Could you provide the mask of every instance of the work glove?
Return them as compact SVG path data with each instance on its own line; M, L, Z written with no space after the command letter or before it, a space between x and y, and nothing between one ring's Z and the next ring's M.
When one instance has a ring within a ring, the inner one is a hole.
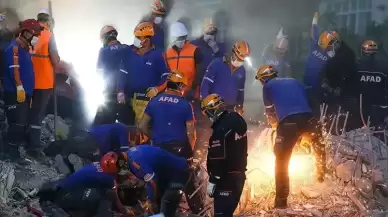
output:
M312 25L317 25L318 23L318 19L319 15L318 12L315 12L314 15L312 22Z
M152 98L156 96L159 92L157 88L156 87L152 87L147 89L147 94L146 94L148 98Z
M136 213L134 208L131 207L125 210L127 211L125 215L125 216L129 216L127 217L131 216L135 216Z
M213 53L217 53L219 50L219 48L216 41L214 40L210 40L209 39L208 44L213 51Z
M215 191L216 185L216 184L209 182L207 186L207 192L209 196L209 197L213 197Z
M244 107L240 105L236 105L234 108L234 111L240 114L241 115L243 115L244 111L243 108Z
M17 101L18 103L22 103L25 102L26 98L26 94L24 89L22 85L18 85L20 86L17 86Z
M123 92L119 92L118 94L117 92L117 99L118 103L123 104L125 104L125 100L126 102L125 98L125 94Z

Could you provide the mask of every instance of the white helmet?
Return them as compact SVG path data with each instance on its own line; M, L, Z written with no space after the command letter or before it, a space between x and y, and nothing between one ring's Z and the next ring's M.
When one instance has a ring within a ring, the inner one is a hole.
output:
M188 34L187 30L184 24L180 22L176 22L172 24L170 28L170 34L171 36L176 38L178 37L187 36Z
M39 13L40 14L48 14L49 16L49 10L45 8L44 8L40 10Z

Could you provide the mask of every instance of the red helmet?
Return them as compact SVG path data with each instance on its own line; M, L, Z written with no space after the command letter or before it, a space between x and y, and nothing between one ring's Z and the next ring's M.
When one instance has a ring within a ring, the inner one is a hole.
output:
M37 20L33 19L28 19L19 23L20 31L21 32L23 32L25 30L29 31L32 34L36 36L39 36L41 32L41 31L45 28L41 26Z
M127 170L128 168L128 159L126 155L122 153L109 152L103 156L100 163L101 163L102 170L107 173L116 174L120 172L120 170L125 169Z

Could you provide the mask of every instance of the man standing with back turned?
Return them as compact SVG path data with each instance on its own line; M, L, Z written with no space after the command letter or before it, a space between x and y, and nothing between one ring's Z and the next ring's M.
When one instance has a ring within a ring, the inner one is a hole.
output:
M47 10L41 10L37 16L37 20L44 29L38 39L38 40L32 43L33 48L32 53L32 58L35 75L35 88L34 88L29 121L29 143L27 147L27 153L33 157L39 157L40 150L39 152L41 129L41 123L44 117L46 108L50 98L52 97L54 82L54 71L55 65L59 63L60 59L53 34L50 30L50 16Z

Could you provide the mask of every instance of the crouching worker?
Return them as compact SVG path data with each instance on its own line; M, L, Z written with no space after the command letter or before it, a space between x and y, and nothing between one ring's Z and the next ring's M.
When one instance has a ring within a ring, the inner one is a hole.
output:
M62 172L66 174L68 173L72 173L80 168L79 157L84 161L89 162L98 161L105 154L111 151L120 151L123 147L125 150L136 144L141 144L145 142L145 138L136 128L127 126L120 123L115 123L113 124L109 124L92 127L84 138L80 139L76 138L71 140L63 147L54 146L49 148L49 150L45 152L56 152L53 156L58 153L58 150L63 150L55 158L57 168Z
M263 85L263 99L265 107L265 114L273 128L276 128L277 135L274 146L275 162L275 181L276 187L275 208L287 208L287 200L289 193L289 183L288 168L293 148L301 135L306 133L310 133L312 145L316 160L317 179L320 183L324 180L325 166L325 147L321 142L321 132L316 121L313 117L312 110L309 104L304 86L296 80L291 78L278 78L276 70L272 66L264 65L258 69L256 77Z
M183 97L183 93L189 82L187 76L180 72L174 71L169 75L165 92L161 93L152 99L147 106L143 117L140 124L140 130L152 138L153 145L161 148L180 157L183 157L188 160L193 161L193 151L196 141L196 134L194 114L190 102ZM199 191L187 201L193 213L199 213L203 208L203 202L206 196L204 192ZM199 180L195 176L188 185L187 191L188 195L192 195L199 184ZM152 133L148 130L151 123Z
M207 191L210 197L214 197L214 212L215 216L232 217L240 199L245 182L246 177L245 173L247 164L247 125L244 119L236 112L229 112L222 98L217 94L211 94L202 100L201 105L202 112L213 122L212 126L213 132L210 138L207 159L207 168L209 176L209 182L207 187Z
M134 175L139 179L146 181L147 200L143 207L149 214L154 214L159 210L162 214L162 216L169 217L174 217L180 201L181 199L181 193L190 178L190 169L187 160L183 158L174 155L157 147L146 145L139 146L133 147L121 154L128 160L128 173ZM106 154L110 155L111 153Z
M42 206L43 211L51 216L58 217L53 213L57 210L52 206L46 206L45 204L53 203L54 204L72 216L89 216L108 217L113 216L112 207L125 216L129 216L133 215L133 211L125 208L122 204L117 193L117 188L115 180L116 176L124 171L128 170L128 166L126 158L124 156L113 153L109 153L102 158L100 162L94 162L85 166L70 176L57 182L48 184L41 189L38 194L40 203Z

